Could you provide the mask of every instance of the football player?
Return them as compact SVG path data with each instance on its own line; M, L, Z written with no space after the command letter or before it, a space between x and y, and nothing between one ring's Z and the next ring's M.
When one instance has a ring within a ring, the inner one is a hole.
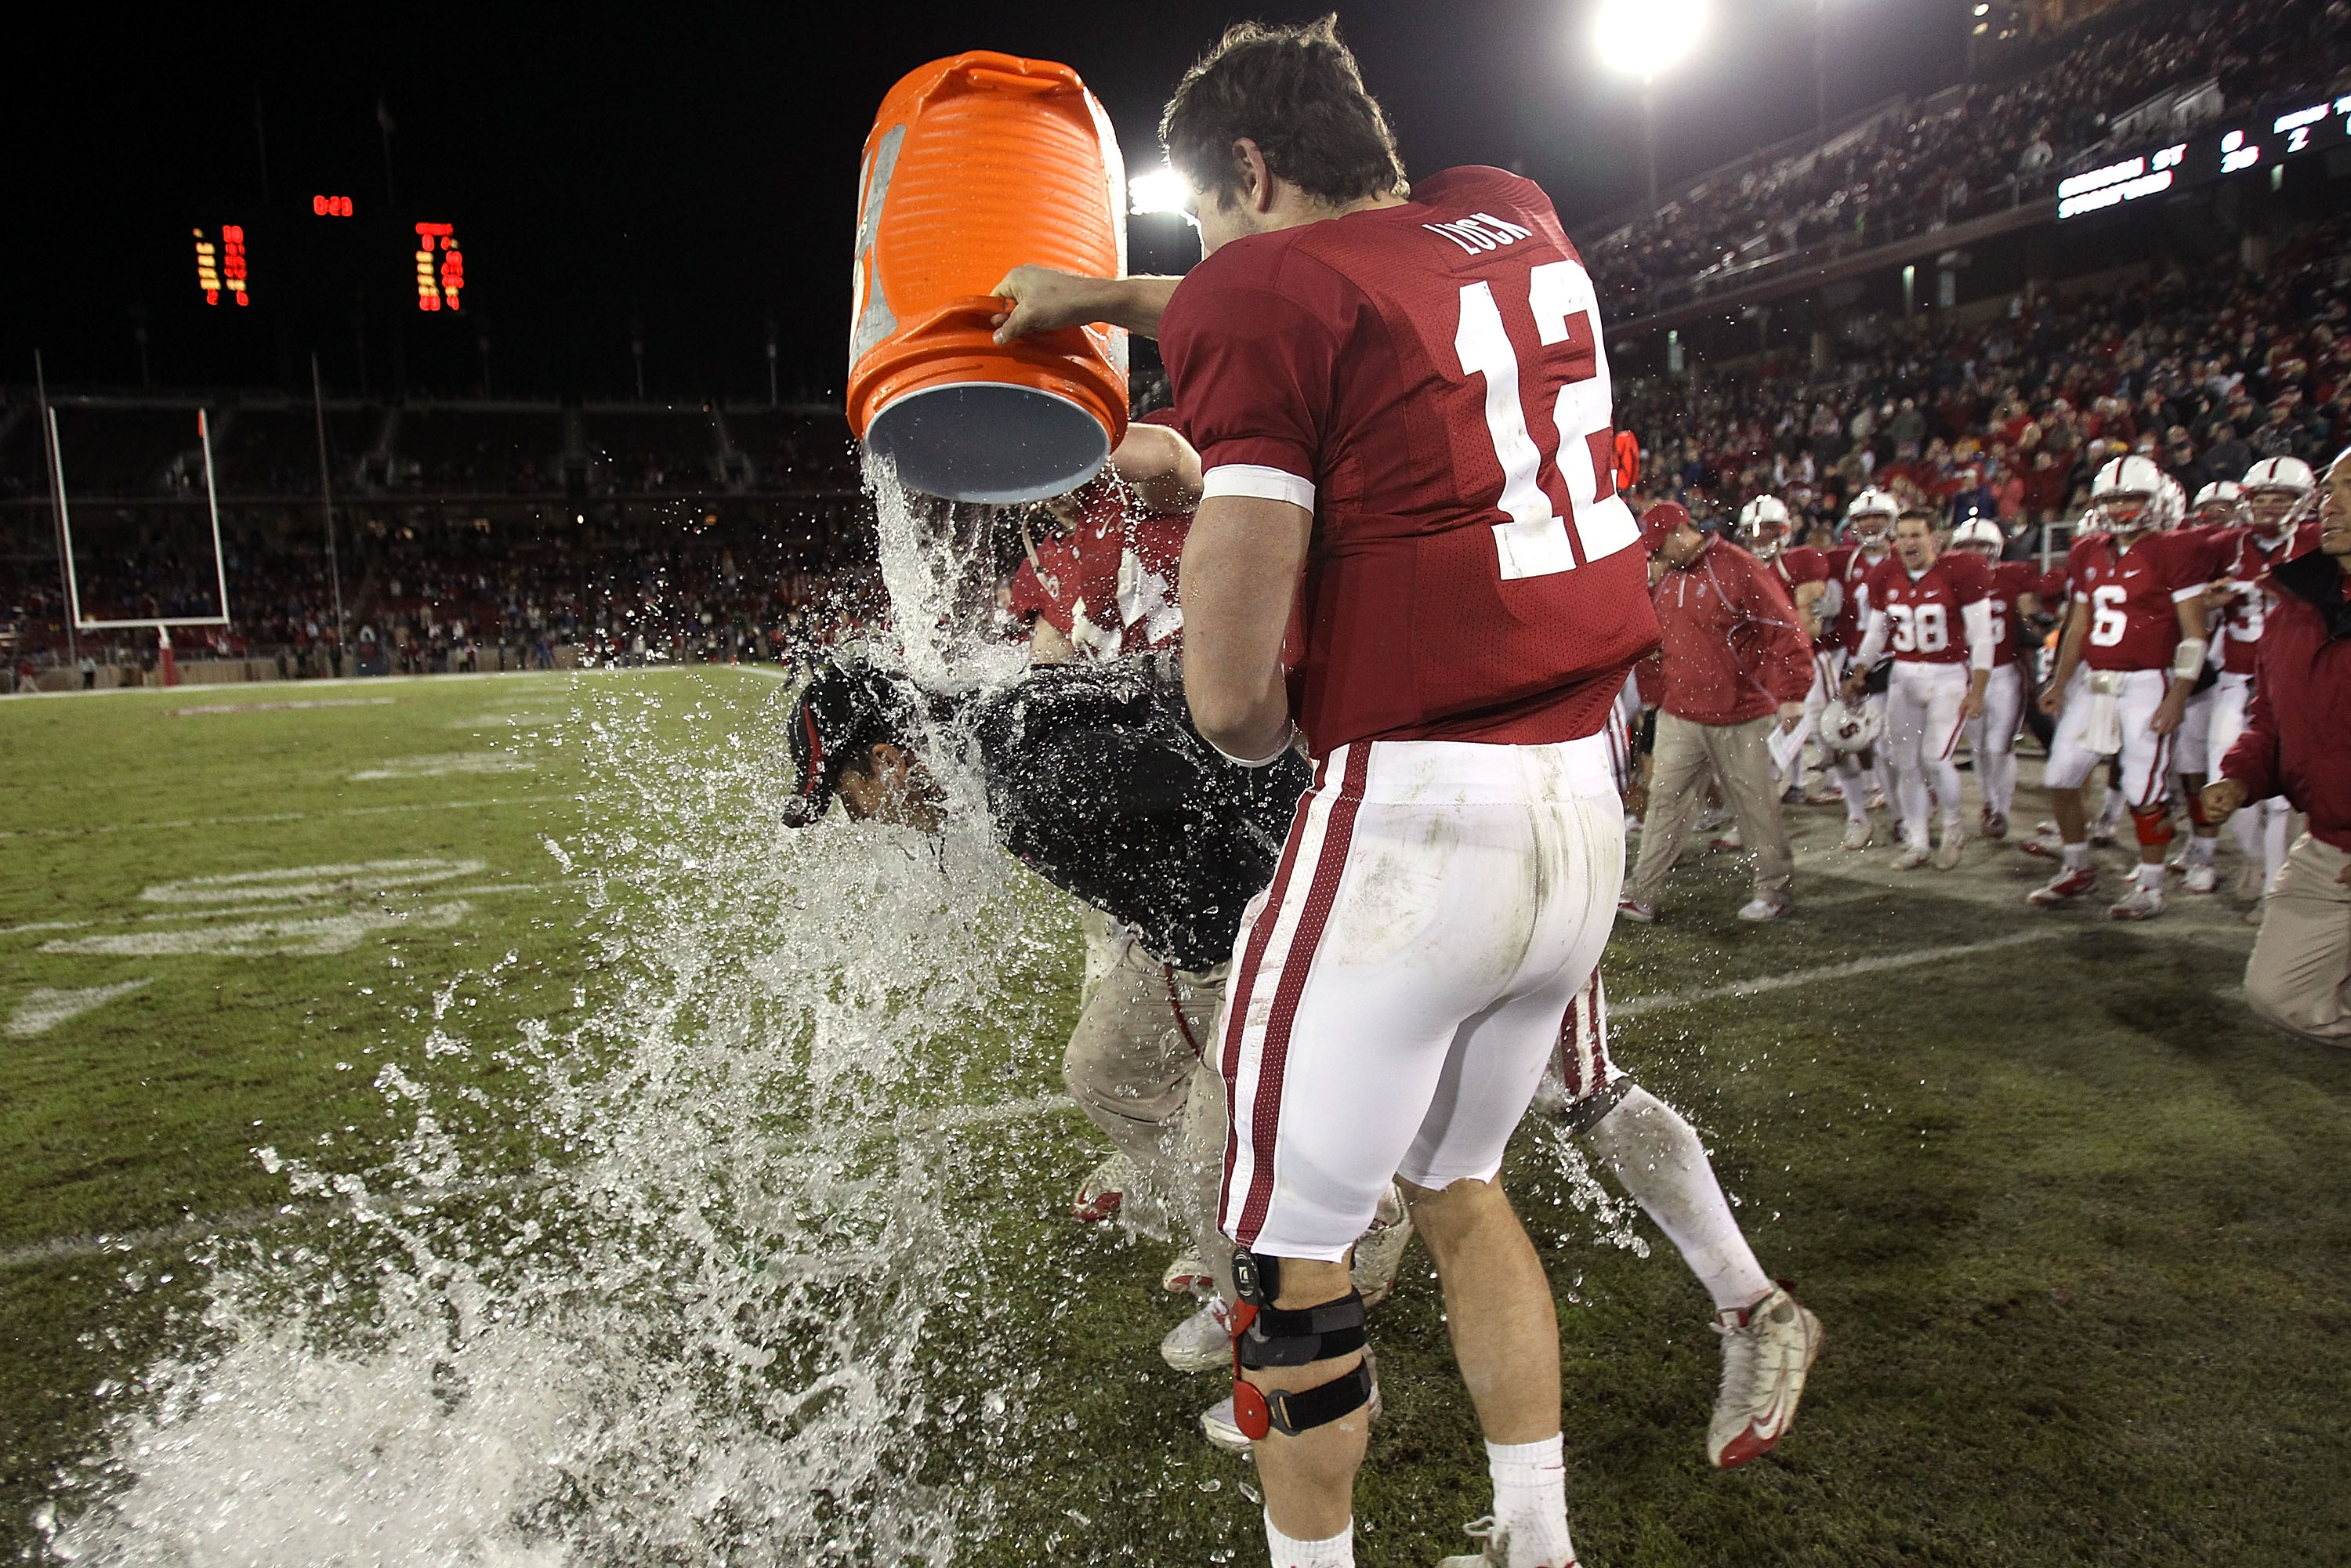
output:
M1005 594L1005 610L1029 633L1032 661L1056 664L1077 656L1099 660L1178 646L1182 622L1176 585L1182 541L1200 484L1199 456L1163 413L1131 423L1103 474L1040 507L1065 531L1037 544L1023 526L1024 557Z
M1990 604L1993 663L1986 686L1982 713L1968 722L1967 730L1982 801L1980 826L1988 840L2005 838L2016 777L2015 745L2029 689L2019 647L2019 630L2041 612L2034 588L2038 576L2028 562L2000 559L2004 542L1998 523L1979 517L1959 526L1953 535L1953 548L1974 554L1985 562L1993 582Z
M2240 494L2227 564L2210 586L2210 600L2218 611L2221 668L2209 727L2206 776L2220 778L2220 760L2245 728L2258 645L2273 591L2267 584L2271 570L2290 555L2298 524L2315 515L2316 480L2307 464L2291 456L2257 461L2236 487ZM2283 868L2292 810L2282 795L2234 813L2229 822L2247 862L2238 892L2257 901L2247 918L2258 924L2268 892Z
M1889 555L1892 528L1900 507L1892 494L1870 487L1858 493L1847 507L1846 521L1854 540L1826 551L1830 582L1836 591L1837 605L1834 621L1823 640L1832 652L1821 698L1824 706L1830 691L1841 689L1859 648L1866 622L1868 577ZM1848 814L1841 849L1855 852L1868 848L1874 837L1868 811L1886 804L1887 792L1886 746L1835 753L1833 765ZM1876 728L1885 729L1886 697L1884 685L1869 681L1859 702L1876 712ZM1862 758L1872 758L1866 770Z
M2035 907L2050 908L2095 890L2098 874L2090 861L2083 784L2101 757L2118 756L2141 860L2129 892L2108 909L2115 919L2137 920L2158 916L2163 910L2164 851L2173 836L2166 779L2168 756L2208 649L2204 601L2212 552L2192 537L2166 531L2180 521L2179 491L2150 460L2134 455L2108 461L2093 482L2093 509L2101 529L2076 538L2069 553L2067 575L2074 595L2052 680L2039 701L2059 721L2044 777L2059 827L2061 870L2027 897ZM2049 854L2050 847L2035 840L2021 846L2031 852Z
M1810 547L1788 548L1793 523L1783 501L1764 494L1750 500L1740 514L1738 541L1771 568L1794 602L1803 633L1815 648L1815 691L1806 698L1806 717L1793 733L1775 746L1775 752L1787 758L1780 771L1784 804L1796 804L1803 800L1804 747L1826 697L1818 650L1822 635L1824 598L1832 589L1826 555Z
M1868 605L1866 629L1844 689L1848 702L1861 697L1868 674L1883 653L1893 655L1886 698L1887 747L1897 793L1903 844L1896 869L1914 869L1929 862L1945 872L1959 865L1965 842L1959 777L1952 758L1964 724L1980 716L1993 661L1993 585L1987 563L1970 551L1940 552L1935 518L1921 510L1901 512L1894 531L1894 553L1874 570L1865 582ZM1940 846L1929 843L1928 776L1943 819Z

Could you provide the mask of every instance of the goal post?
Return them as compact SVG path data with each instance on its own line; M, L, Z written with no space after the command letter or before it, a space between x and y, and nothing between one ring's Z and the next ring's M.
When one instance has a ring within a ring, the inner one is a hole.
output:
M54 499L64 555L66 584L72 627L81 632L135 629L152 629L158 637L161 667L165 685L177 685L176 663L170 636L171 627L229 626L231 620L216 483L207 411L196 410L197 431L203 460L206 505L219 613L212 615L96 617L84 615L61 437L56 406L46 407L45 431L55 488Z

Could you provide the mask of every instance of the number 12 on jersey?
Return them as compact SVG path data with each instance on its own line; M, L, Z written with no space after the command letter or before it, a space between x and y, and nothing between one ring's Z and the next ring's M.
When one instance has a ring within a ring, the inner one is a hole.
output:
M1500 576L1506 580L1564 572L1622 550L1638 538L1638 528L1614 486L1602 497L1603 472L1592 437L1605 437L1611 426L1611 382L1597 329L1596 296L1585 270L1573 259L1535 265L1528 277L1528 302L1541 349L1581 342L1590 344L1590 370L1562 379L1555 395L1551 449L1541 447L1528 427L1521 401L1520 361L1488 280L1463 285L1456 348L1464 376L1484 376L1484 415L1504 480L1497 506L1513 520L1494 527ZM1570 517L1560 517L1542 482L1546 469L1562 485Z

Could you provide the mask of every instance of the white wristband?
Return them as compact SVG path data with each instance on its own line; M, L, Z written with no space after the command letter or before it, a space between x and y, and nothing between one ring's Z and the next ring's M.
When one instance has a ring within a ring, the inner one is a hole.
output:
M2201 638L2183 638L2177 646L2170 674L2176 678L2192 681L2199 678L2209 649L2208 640Z
M1270 766L1280 760L1283 755L1290 750L1300 733L1295 722L1288 723L1284 735L1276 748L1263 758L1254 759L1243 758L1225 750L1211 739L1208 743L1217 753L1227 761L1243 768L1255 769Z

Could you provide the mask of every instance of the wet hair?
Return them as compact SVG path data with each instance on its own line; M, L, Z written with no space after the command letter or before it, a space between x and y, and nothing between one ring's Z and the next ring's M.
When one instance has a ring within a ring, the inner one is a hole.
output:
M1235 141L1245 137L1258 143L1269 171L1316 200L1335 204L1409 189L1391 128L1381 108L1364 87L1354 56L1339 38L1335 13L1306 25L1280 26L1253 22L1235 24L1182 78L1162 118L1160 135L1171 165L1197 189L1228 207L1241 189L1240 171L1231 150Z

